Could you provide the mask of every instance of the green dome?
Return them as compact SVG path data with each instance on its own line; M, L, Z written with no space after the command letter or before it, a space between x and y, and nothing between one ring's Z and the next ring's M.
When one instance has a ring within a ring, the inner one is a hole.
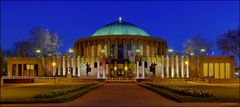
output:
M115 35L134 35L145 36L149 36L149 34L142 29L133 24L127 22L123 22L120 20L116 22L113 22L102 27L95 32L92 36L100 36Z

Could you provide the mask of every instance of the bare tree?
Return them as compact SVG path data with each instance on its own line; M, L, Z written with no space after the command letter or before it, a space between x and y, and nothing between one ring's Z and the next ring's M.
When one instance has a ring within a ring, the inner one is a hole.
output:
M37 55L35 52L37 50L41 50L41 55L44 56L56 56L60 54L60 51L59 50L62 45L62 43L60 39L59 38L58 33L54 32L52 33L48 31L50 30L46 29L45 29L41 27L34 27L33 30L30 31L31 35L32 35L31 40L32 48L32 52L34 52L36 56L39 56L39 52Z
M217 42L218 49L222 51L223 54L231 54L235 56L236 56L236 57L238 60L238 67L240 67L240 29L238 28L234 30L229 30L223 34L218 37Z
M183 45L183 55L194 55L198 56L205 55L211 51L212 46L211 42L201 37L201 35L196 35L192 37L186 41Z
M26 40L22 41L19 41L14 44L14 49L16 53L16 56L21 57L28 57L30 52L31 46L30 42Z
M34 54L34 56L40 56L37 59L38 61L41 65L44 71L48 70L47 69L44 63L45 62L44 60L46 56L50 56L54 57L59 55L60 53L60 51L59 50L62 45L62 43L60 39L59 38L58 34L54 32L52 33L47 29L45 29L41 27L35 27L31 32L32 37L31 38L32 47L32 51ZM35 51L38 50L38 52Z

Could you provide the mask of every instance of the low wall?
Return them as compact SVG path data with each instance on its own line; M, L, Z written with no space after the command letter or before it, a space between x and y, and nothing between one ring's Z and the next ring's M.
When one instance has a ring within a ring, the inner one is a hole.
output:
M34 83L81 83L96 82L101 82L101 80L93 79L82 79L68 78L35 78L34 81Z
M3 79L3 83L34 83L34 79Z

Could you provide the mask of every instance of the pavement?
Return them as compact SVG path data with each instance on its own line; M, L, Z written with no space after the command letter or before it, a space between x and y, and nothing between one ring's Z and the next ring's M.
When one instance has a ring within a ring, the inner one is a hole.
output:
M139 86L137 84L131 83L108 83L103 86L93 91L88 93L83 96L68 102L64 103L57 103L41 104L43 103L37 104L2 104L1 106L29 106L185 106L214 106L236 106L240 107L238 103L179 103L169 99L149 90Z

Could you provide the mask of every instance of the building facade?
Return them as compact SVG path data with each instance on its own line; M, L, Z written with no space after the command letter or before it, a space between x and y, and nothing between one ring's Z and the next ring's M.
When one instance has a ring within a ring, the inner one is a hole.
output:
M168 55L168 48L167 41L150 35L142 29L133 24L127 22L123 22L121 18L117 21L106 25L97 30L92 36L80 39L75 41L73 50L73 54L68 54L58 57L50 57L42 58L44 57L28 58L8 58L8 76L55 76L66 77L68 74L74 77L83 78L88 77L100 79L124 77L130 78L143 79L154 77L161 78L202 78L225 79L229 79L233 78L234 66L234 57L198 56L186 56Z

